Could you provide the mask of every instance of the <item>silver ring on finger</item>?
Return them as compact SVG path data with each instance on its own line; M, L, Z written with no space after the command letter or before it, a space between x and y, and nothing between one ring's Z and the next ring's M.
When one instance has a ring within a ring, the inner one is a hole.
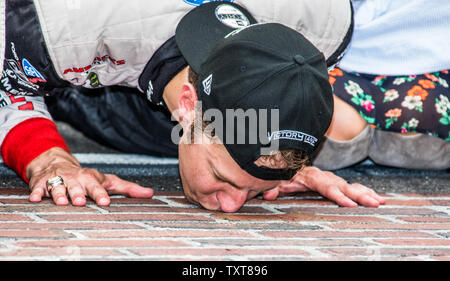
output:
M46 186L49 193L50 193L53 188L60 185L66 186L62 177L61 176L57 176L52 178L51 178L46 181Z

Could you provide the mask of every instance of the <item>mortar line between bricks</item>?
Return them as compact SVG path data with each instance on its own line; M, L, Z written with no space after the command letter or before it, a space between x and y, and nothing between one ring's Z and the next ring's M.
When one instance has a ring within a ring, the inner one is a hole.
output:
M248 207L262 207L264 209L269 211L274 214L285 214L285 212L283 212L276 208L275 206L263 204L262 206L260 205L255 205L257 204L253 205L249 204Z
M378 217L385 219L386 219L392 223L401 224L406 224L409 222L402 220L398 219L399 216L397 215L381 215ZM410 217L410 215L405 215L405 217Z
M242 237L234 236L230 237L226 236L202 237L180 236L144 237L119 237L121 236L114 237L102 238L100 239L117 240L154 240L158 238L177 239L195 239L214 240L233 239L256 240L263 240L272 241L280 238L271 237L260 233L266 230L239 230L242 232L253 235L249 237ZM439 231L435 231L438 233L433 233L429 231L412 231L414 232L426 233L431 235L431 237L424 237L422 236L418 237L414 236L400 237L398 235L386 236L369 236L365 238L349 236L349 237L338 236L320 237L320 239L326 239L352 240L359 239L357 240L370 239L395 239L426 240L446 240L446 237L439 235ZM64 231L75 236L67 240L97 240L101 238L92 238L81 233L109 233L115 231L123 231L121 230L86 230L84 229L78 230L69 229ZM283 240L296 240L309 241L312 239L319 239L316 237L283 237ZM398 233L398 231L371 230L371 232L389 233ZM362 233L367 231L339 231L339 233L345 233L349 234L356 233ZM130 230L130 232L137 232L150 231L145 229L141 229L137 230ZM176 231L180 229L161 229L161 231ZM10 237L6 237L2 240L6 241L17 238ZM36 239L32 237L27 238L25 237L19 239L25 240ZM310 230L296 230L296 232L310 232ZM217 231L231 231L228 229L217 229ZM14 231L19 231L24 229L10 229ZM158 230L157 228L152 230ZM412 232L410 231L404 231L407 232Z
M240 229L239 231L250 234L255 234L254 237L244 237L239 239L248 239L252 238L261 240L271 240L280 239L274 237L268 236L260 233L268 230L260 230L254 229L244 230ZM157 231L180 231L180 228L154 228L150 230L144 229L130 229L129 232ZM81 231L87 233L106 233L116 231L125 231L120 229L112 230L108 230L104 229L100 230L93 230L89 229L87 230L82 229L76 231ZM347 240L364 239L360 237L351 237L333 236L328 237L321 237L321 239L342 239ZM365 238L369 239L378 239L382 238L387 239L402 239L397 234L392 236L386 236L382 237L376 236L371 236ZM435 235L431 237L409 237L406 239L444 239L442 236ZM390 233L394 234L398 233L398 230L383 230L374 229L369 232ZM336 233L363 233L368 231L366 230L342 230ZM240 237L231 237L216 236L212 237L206 237L203 239L225 239L234 238L236 239ZM298 230L280 230L283 232L295 231L296 232L309 232L313 231L308 229L304 230L300 229ZM307 237L285 237L286 240L292 239L309 239ZM216 231L223 231L234 232L234 230L227 229L223 228L217 228ZM428 233L433 235L430 231L414 230L412 232ZM179 236L177 236L169 236L166 238L183 238ZM108 239L123 239L123 237L111 237ZM312 230L319 233L324 231L323 230ZM202 237L189 237L187 238L198 239ZM200 230L206 232L211 230L204 229L206 230ZM411 232L411 230L406 230L403 232ZM310 239L316 239L318 238L311 237ZM186 231L192 231L190 228ZM93 239L92 237L87 239Z
M391 196L391 198L398 199L405 199L410 198L412 197L405 196L405 195L393 192L394 193L388 192L384 194Z
M83 240L90 239L84 235L80 233L79 234L79 230L74 230L64 229L64 232L66 232L73 235L76 239L81 240Z
M269 258L274 256L266 255L251 255L219 256L215 255L211 256L207 255L185 255L181 256L167 255L155 255L137 256L132 259L135 260L144 260L148 261L157 260L164 260L168 261L173 260L203 260L208 259L228 261L245 261L258 260L265 257ZM75 259L71 255L66 256L59 256L56 258L53 256L25 257L19 260L26 260L30 261L35 260L41 261L42 260L56 261L61 260L97 260L99 259L104 260L105 258L104 256L92 256L88 255L79 257ZM300 255L282 255L274 257L292 259L299 259L306 260L311 257ZM121 260L128 259L131 257L125 256L108 256L107 258L113 260ZM0 257L0 260L7 261L18 257Z
M0 195L0 199L28 199L29 197L29 195Z
M322 257L314 257L298 255L272 256L263 255L261 256L257 255L241 256L223 256L178 256L166 256L154 255L152 256L140 256L133 258L121 256L107 256L108 260L115 260L120 261L124 260L145 261L166 261L179 260L183 261L200 260L211 260L234 261L254 261L267 260L264 258L269 258L269 260L277 260L277 258L288 261L293 261L300 260L304 261L315 260L321 261L327 259ZM57 259L52 256L47 257L31 258L22 258L19 260L32 261L56 261L60 260L75 261L89 261L104 260L105 256L82 256L76 259L70 256L61 257ZM8 257L4 258L0 258L0 260L4 261L17 260L17 257ZM392 259L389 257L382 257L382 260L397 260L399 257L392 257ZM358 260L367 261L372 261L367 257L363 257ZM419 259L418 256L409 256L400 258L410 258ZM351 257L344 258L341 260L355 259L352 255Z
M64 211L60 212L33 212L32 214L41 216L43 215L47 216L60 215L112 215L110 216L119 215L188 215L198 217L208 217L213 219L211 213L202 213L180 212L169 211L165 212L110 212L106 211L107 213L83 212L71 212ZM5 214L11 214L26 215L32 213L26 212L16 212L12 213L4 212L0 212L0 215ZM99 220L91 221L87 220L83 220L83 222L95 222ZM244 214L246 213L241 213ZM255 213L250 213L253 214ZM265 213L260 213L263 214Z
M109 214L110 212L94 204L88 204L90 205L86 205L86 207L96 210L102 214Z
M116 251L123 254L128 258L134 258L132 257L136 258L140 256L138 255L131 250L133 249L117 249Z
M155 228L151 226L146 223L140 221L136 221L134 224L141 227L145 230L149 230L150 231L155 229Z
M310 254L311 256L311 258L329 258L330 256L330 254L325 253L320 251L320 250L315 247L303 247L299 249L305 252Z
M447 230L424 230L420 231L431 235L437 236L435 237L437 238L443 239L448 238L443 236L442 232L449 231Z
M107 207L148 207L163 208L167 208L172 207L165 204L156 204L138 203L111 203L111 205ZM186 205L182 208L189 208L187 207L194 209L199 208L194 206L194 207ZM102 206L101 208L103 208Z
M43 223L47 223L48 221L38 216L37 214L33 213L25 213L21 214L24 215L24 216L32 219L34 221L32 222Z
M205 246L200 249L192 245L180 246L141 246L137 247L123 246L96 246L81 246L67 245L69 246L53 247L56 248L78 248L88 250L101 250L99 249L107 250L130 249L146 249L151 250L153 249L158 250L162 249L173 250L193 249L200 250L219 249L223 250L230 249L242 249L242 246L231 246L227 245L223 246L219 245L211 245ZM446 246L424 246L422 245L418 246L404 245L400 246L394 245L383 245L368 245L360 246L350 245L342 246L342 248L357 249L367 249L371 250L378 249L419 249L436 250L441 249L450 250L450 247ZM300 250L304 251L314 249L323 249L338 248L341 246L327 245L314 245L310 246L306 245L297 246L289 245L282 245L280 246L276 246L276 249ZM36 249L34 250L47 250L50 248L43 246L36 246L32 247L11 247L9 250ZM256 250L273 250L275 246L246 246L245 249ZM1 249L0 252L7 252L8 249Z
M79 221L50 221L42 220L40 217L39 219L43 221L32 221L16 220L0 221L0 223L19 223L26 224L30 223L47 224L56 224L54 225L63 224L71 224L75 225L84 224L117 224L122 225L122 224L134 226L141 222L135 221L114 221L109 220L101 221L85 221L87 220ZM0 228L1 229L22 230L25 228ZM121 230L118 228L114 228L112 229L108 229L111 230ZM143 224L138 226L143 227L145 223L141 223ZM132 229L126 228L125 230L134 230ZM80 228L80 230L85 230L84 228ZM90 229L85 229L88 230L92 230Z
M322 249L336 248L343 247L341 248L362 249L409 249L446 250L450 250L450 246L444 246L402 245L401 246L395 245L388 245L384 244L382 245L366 245L362 246L350 245L343 246L331 245L314 245L310 246L306 245L297 246L291 245L284 245L276 246L276 249L284 250L285 249L289 250ZM214 245L202 246L201 249L192 245L180 246L141 246L137 247L123 246L83 246L70 246L53 247L56 248L61 248L76 247L82 249L92 250L97 249L111 250L124 249L167 249L171 250L192 249L202 250L213 249L242 249L242 246L233 246L227 245L223 246L219 245ZM274 245L268 246L263 246L259 245L257 246L245 246L246 249L255 250L273 250L275 247ZM45 250L50 248L43 246L34 246L32 247L15 247L14 250L28 249ZM8 250L2 249L0 252L4 252ZM180 239L180 241L186 242L185 239ZM170 241L178 241L173 239ZM25 241L29 243L29 240Z
M185 204L179 203L175 201L169 200L171 199L165 196L154 196L153 199L156 199L166 203L167 204L172 207L182 207L187 205Z

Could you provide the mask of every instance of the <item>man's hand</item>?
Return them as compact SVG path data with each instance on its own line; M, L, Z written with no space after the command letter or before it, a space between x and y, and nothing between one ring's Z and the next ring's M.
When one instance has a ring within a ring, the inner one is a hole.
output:
M357 207L359 204L368 207L377 207L382 204L385 204L385 199L380 196L371 189L360 184L351 184L342 178L335 175L331 172L323 171L315 167L306 167L295 175L293 179L289 182L282 183L276 188L266 192L263 196L265 200L274 200L281 194L310 191L314 191L335 202L342 207Z
M151 198L153 195L153 189L142 187L134 183L123 180L114 175L103 174L96 170L83 168L73 156L61 148L52 148L33 160L27 167L26 171L26 175L29 180L29 184L31 191L29 200L36 203L41 201L43 197L52 197L56 205L69 205L69 198L74 206L84 206L86 203L86 195L91 198L100 206L106 206L110 204L110 199L108 194L119 194L139 198ZM63 185L55 186L51 191L51 195L47 190L46 181L56 176L61 176L66 184L67 188Z

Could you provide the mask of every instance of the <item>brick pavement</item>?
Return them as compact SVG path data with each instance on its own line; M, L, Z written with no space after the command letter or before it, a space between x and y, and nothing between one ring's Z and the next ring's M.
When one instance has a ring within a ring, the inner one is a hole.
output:
M152 200L132 199L118 196L113 198L111 206L100 208L91 202L85 207L57 207L49 199L40 204L32 204L27 201L28 191L24 189L0 188L0 260L230 260L235 261L260 260L450 260L450 194L386 194L387 204L377 209L363 208L340 208L316 194L306 193L269 202L258 199L251 200L239 213L229 214L206 211L189 204L180 192L158 192Z

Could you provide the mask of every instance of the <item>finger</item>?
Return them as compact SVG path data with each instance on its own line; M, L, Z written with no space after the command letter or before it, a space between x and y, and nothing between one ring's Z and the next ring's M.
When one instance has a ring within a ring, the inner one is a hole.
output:
M377 207L381 204L380 203L377 198L373 196L373 194L370 189L360 184L352 184L348 186L344 189L344 194L353 200L366 207Z
M266 200L272 201L277 199L279 195L279 191L278 187L273 189L272 189L263 193L263 198Z
M380 204L385 204L386 202L385 198L384 198L375 192L374 190L370 189L369 190L369 191L375 199L377 199Z
M86 189L90 198L91 198L95 201L98 206L108 206L110 203L110 199L105 189L97 182L98 183L90 183L86 185Z
M304 192L310 190L304 186L304 185L294 181L293 182L280 184L279 187L279 191L282 193L289 193Z
M69 203L69 201L67 197L67 190L65 186L63 185L60 185L56 186L51 189L51 193L53 200L54 201L56 205L68 205Z
M30 201L34 203L38 203L42 201L43 197L49 197L50 195L47 190L46 184L46 180L42 179L43 180L38 181L31 179L29 184L30 186L31 192L29 198Z
M43 198L46 192L46 188L41 186L37 187L35 187L32 191L29 197L29 200L34 203L38 203L42 201L42 196Z
M326 193L327 194L322 194L326 197L331 200L336 202L339 205L343 207L357 207L358 205L357 203L352 200L344 194L337 188L336 187L332 187L331 189L330 187Z
M68 192L73 205L76 206L85 206L86 204L86 198L85 193L81 185L78 181L74 180L68 180L67 183L68 188L67 189Z
M123 180L118 177L114 175L106 175L106 179L103 186L107 189L109 194L118 194L127 196L135 198L151 198L154 194L153 189L149 188L143 187L135 183L130 182Z

